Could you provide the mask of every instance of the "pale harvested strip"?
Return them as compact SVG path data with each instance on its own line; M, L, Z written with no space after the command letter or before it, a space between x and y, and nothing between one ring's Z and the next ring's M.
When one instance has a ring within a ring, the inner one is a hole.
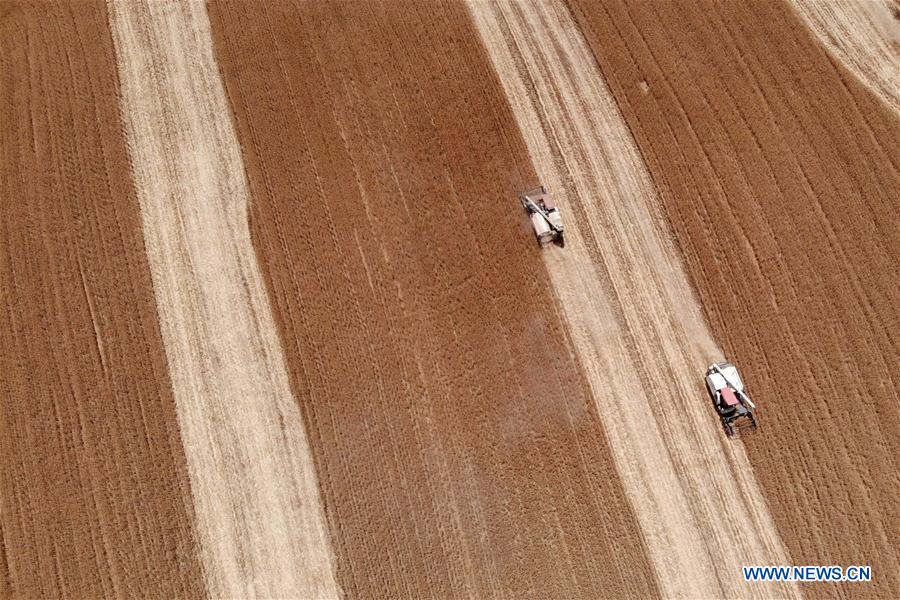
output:
M585 366L622 480L634 507L664 597L761 596L798 596L797 588L743 583L740 566L747 564L788 564L788 559L740 442L725 439L702 387L702 375L709 361L723 358L704 321L660 211L656 191L631 136L583 38L564 4L557 2L491 4L474 1L469 3L486 45L503 82L542 182L549 187L566 218L566 249L549 248L544 255L581 360Z
M792 5L830 53L895 110L900 111L900 4L895 0L792 0Z
M117 51L122 93L122 110L143 222L143 227L192 486L202 558L209 594L220 597L293 597L336 596L339 592L332 574L331 555L301 416L289 387L282 353L250 239L247 217L249 196L237 140L212 48L208 18L203 4L114 2L109 5L110 22Z

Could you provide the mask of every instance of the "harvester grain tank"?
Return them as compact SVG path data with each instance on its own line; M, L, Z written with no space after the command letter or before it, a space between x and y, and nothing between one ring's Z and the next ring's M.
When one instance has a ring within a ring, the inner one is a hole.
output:
M743 382L735 366L729 362L713 363L706 372L706 385L725 432L729 437L734 436L736 429L749 428L757 428L757 423L754 413L755 405L746 393Z
M522 204L529 215L539 246L544 247L552 242L563 248L564 244L564 230L560 211L553 203L545 188L541 186L522 193L519 197Z

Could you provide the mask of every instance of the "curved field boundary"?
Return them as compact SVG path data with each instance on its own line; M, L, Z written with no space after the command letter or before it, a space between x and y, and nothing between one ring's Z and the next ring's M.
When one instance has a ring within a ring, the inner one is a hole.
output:
M208 18L203 3L110 2L110 24L116 45L122 93L122 111L165 346L189 471L207 591L214 597L335 597L339 592L332 574L331 553L301 414L290 389L282 352L250 237L248 221L249 194L229 108L213 52Z
M831 53L896 111L900 114L900 2L892 0L791 0L792 5Z
M668 230L654 186L634 142L580 32L563 2L483 2L469 3L502 80L542 182L548 186L566 216L566 249L547 248L543 254L577 351L583 363L626 490L640 524L663 597L796 596L796 587L743 583L740 567L745 564L783 564L787 558L740 440L726 440L703 387L702 376L708 363L722 357L706 326ZM746 518L727 518L738 505Z

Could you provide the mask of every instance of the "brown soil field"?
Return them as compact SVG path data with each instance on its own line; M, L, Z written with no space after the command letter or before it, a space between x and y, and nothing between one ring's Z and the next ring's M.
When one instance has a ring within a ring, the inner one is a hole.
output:
M656 595L654 579L633 576L650 572L635 521L619 481L588 389L566 337L540 256L519 209L516 192L536 182L513 118L464 6L454 3L385 3L276 5L249 16L243 4L213 2L209 6L220 64L237 123L252 194L251 227L285 347L294 392L304 412L335 551L339 584L350 596L567 596Z
M74 6L16 2L0 4L0 241L0 541L0 595L25 598L68 597L200 596L203 591L192 531L188 482L144 248L139 215L120 126L115 59L103 3L84 3Z
M900 177L897 166L900 132L898 116L830 56L786 3L600 3L575 1L573 9L651 171L716 338L743 369L761 405L761 430L743 441L794 564L873 564L875 583L868 589L810 583L804 590L814 596L875 592L886 598L900 595L897 549L898 445L898 346L895 334L900 323L900 289L897 284L900 231L896 222L900 200Z
M79 0L59 3L0 1L0 599L157 597L262 598L653 598L900 597L900 374L900 89L898 0L849 1L448 0L280 1ZM727 358L738 365L759 408L760 429L726 439L702 384L707 364ZM873 565L872 584L752 584L741 579L740 565ZM566 246L539 249L517 194L547 184L566 223Z

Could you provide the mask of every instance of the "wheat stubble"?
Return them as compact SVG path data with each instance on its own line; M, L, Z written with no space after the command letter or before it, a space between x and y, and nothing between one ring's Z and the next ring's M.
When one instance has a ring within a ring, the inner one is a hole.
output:
M208 590L214 597L333 597L339 594L332 574L331 553L302 419L290 389L281 350L250 237L248 218L249 193L225 94L214 57L208 18L203 3L111 2L110 23L116 47L122 85L122 109L147 248L192 487L200 549Z
M649 166L716 338L740 366L760 402L761 429L743 440L779 530L795 564L873 564L875 583L845 590L891 597L900 595L900 567L897 550L900 438L898 328L900 324L900 289L896 284L900 239L897 216L900 205L900 123L896 114L829 56L787 3L604 3L571 2L596 57ZM821 584L805 588L817 594L841 593L837 587Z
M103 3L63 4L7 2L0 5L0 246L0 539L2 558L0 593L3 597L203 597L201 567L196 559L188 480L142 236L139 208L133 189L119 115L114 54Z
M210 8L218 55L236 118L253 197L250 221L284 344L295 393L306 417L343 588L350 596L514 597L656 595L652 580L631 577L650 569L582 373L566 342L545 271L514 194L534 179L513 119L463 5L441 3L278 3L248 17L241 3L212 2Z

